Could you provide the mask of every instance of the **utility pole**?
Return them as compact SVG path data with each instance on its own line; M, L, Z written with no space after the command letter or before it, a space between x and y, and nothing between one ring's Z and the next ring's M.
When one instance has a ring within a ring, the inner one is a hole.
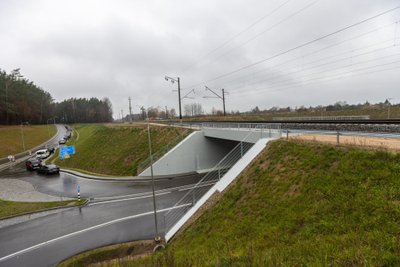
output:
M22 141L23 151L25 151L25 143L23 129L23 124L21 121L21 133Z
M211 92L215 95L217 96L215 97L204 96L203 98L218 98L222 99L223 103L223 115L226 116L225 103L225 91L226 90L222 89L222 96L221 96L208 87L206 86L205 85L206 92L207 90Z
M77 122L76 121L76 119L75 106L74 99L72 98L71 104L72 102L73 116L73 123Z
M170 80L172 83L177 82L178 86L178 93L179 109L179 114L180 122L182 122L182 117L181 104L181 100L180 83L180 79L179 77L175 78L170 77L166 76L165 75L165 80L168 81Z
M180 79L178 76L177 80L178 78L178 90L179 104L179 108L180 120L182 123L182 118L181 103L180 88Z
M128 98L129 102L129 112L130 114L129 123L132 123L132 114L131 101L131 97Z
M152 182L152 187L153 207L154 211L155 229L156 233L155 234L155 241L158 242L159 242L161 238L160 237L158 228L157 213L156 203L155 190L154 178L153 167L153 158L152 153L151 138L149 121L148 110L147 113L147 124L148 140L149 156L150 162L150 166Z
M226 116L225 105L225 92L223 88L222 91L222 95L223 99L222 97L223 103L223 110L224 116Z
M391 105L390 100L394 99L393 98L389 98L387 99L388 105L388 110L387 119L390 119L390 107Z
M5 86L5 100L6 116L6 124L8 125L9 120L8 109L8 87L11 83L11 81L7 80L6 79Z

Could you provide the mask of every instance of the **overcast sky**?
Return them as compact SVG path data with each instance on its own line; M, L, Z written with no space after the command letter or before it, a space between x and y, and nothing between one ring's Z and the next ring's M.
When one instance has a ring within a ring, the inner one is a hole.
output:
M182 100L184 104L201 103L208 113L212 107L222 110L222 100L214 98L203 98L213 94L204 90L205 85L220 94L223 87L229 93L226 98L226 110L245 111L257 106L262 109L278 106L292 106L327 104L343 101L351 103L383 101L388 98L393 102L400 103L400 7L400 2L393 0L229 0L123 1L80 0L66 1L51 0L45 1L0 0L0 68L8 72L19 67L23 75L50 93L58 101L72 97L109 97L114 107L114 117L117 118L121 108L126 115L128 111L128 97L132 98L133 112L138 113L138 106L158 106L178 109L177 85L164 80L165 75L181 78L182 97L194 88L196 93ZM351 25L345 30L334 33Z

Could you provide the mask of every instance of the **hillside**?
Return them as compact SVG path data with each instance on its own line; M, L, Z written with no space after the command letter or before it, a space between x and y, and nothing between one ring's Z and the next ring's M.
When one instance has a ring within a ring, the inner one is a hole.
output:
M63 167L78 169L99 174L129 176L136 175L141 163L145 162L149 156L148 148L147 129L144 124L118 125L85 124L75 126L74 137L69 141L67 145L75 145L76 153L71 158L62 160L57 157L55 163ZM175 127L169 127L151 126L152 148L156 158L167 151L166 149L177 143L184 137L189 134L189 130Z
M56 134L56 126L52 125L28 125L10 126L0 125L0 158L6 157L9 155L14 155L21 152L31 149L43 143L52 137ZM24 150L23 142L24 141L25 148ZM22 140L22 133L24 138Z
M326 265L343 266L365 265L376 266L400 266L400 155L386 152L290 141L278 141L271 144L245 171L212 208L207 210L192 226L173 239L167 249L153 257L138 260L122 266L299 266L322 266Z

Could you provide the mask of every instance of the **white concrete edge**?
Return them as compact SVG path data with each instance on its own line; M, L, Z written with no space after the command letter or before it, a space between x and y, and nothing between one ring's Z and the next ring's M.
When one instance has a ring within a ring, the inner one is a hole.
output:
M221 180L212 187L192 208L165 234L165 241L168 242L179 230L199 209L216 191L221 192L247 167L254 158L258 156L260 152L264 149L267 143L272 140L274 140L277 138L266 138L258 140L254 146L244 155L244 157L237 162L221 179Z
M198 131L194 131L186 137L176 145L170 150L166 153L159 159L155 162L154 161L153 166L159 161L165 158L166 157L179 147L190 138L194 135L200 132ZM146 175L142 175L148 171L150 171L150 167L149 167L147 168L139 174L136 176L148 176Z

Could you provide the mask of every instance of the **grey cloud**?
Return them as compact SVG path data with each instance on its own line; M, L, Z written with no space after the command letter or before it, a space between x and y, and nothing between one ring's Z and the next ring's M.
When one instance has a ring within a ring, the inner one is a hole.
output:
M313 0L291 1L281 10L231 41L220 49L208 55L214 49L283 2L254 0L248 1L180 1L121 1L117 2L105 1L70 2L54 1L6 1L0 1L0 35L5 37L0 45L0 68L8 70L21 66L22 73L52 94L58 101L70 97L109 96L117 114L122 107L127 112L127 97L132 96L135 109L136 105L177 107L177 94L171 91L177 87L164 81L164 75L181 76L184 93L195 88L197 99L184 102L200 102L208 111L213 107L220 107L219 99L204 99L204 84L219 90L223 88L230 92L227 101L228 110L247 110L257 105L261 108L276 106L292 106L326 104L341 100L351 102L380 101L387 97L399 97L395 87L399 80L392 70L367 76L357 76L302 86L302 75L289 73L304 64L323 57L357 49L395 35L393 27L364 39L356 40L317 55L276 67L283 62L306 54L373 28L395 21L400 12L395 12L372 22L275 59L212 82L203 82L276 54L397 5L395 0L376 1L370 0L338 1L320 0L311 7L245 45L240 45ZM289 88L274 87L268 77L273 77L273 82L282 81L296 85ZM390 53L382 53L375 56L395 54L395 47ZM320 67L314 71L323 71L327 67ZM397 39L400 45L400 28ZM264 78L264 83L255 83Z

